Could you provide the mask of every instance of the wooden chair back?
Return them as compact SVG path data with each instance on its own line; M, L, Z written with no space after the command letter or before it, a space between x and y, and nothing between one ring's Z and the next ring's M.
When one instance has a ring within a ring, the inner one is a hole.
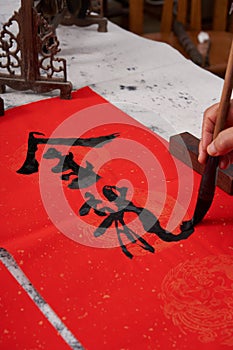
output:
M228 14L231 6L232 0L213 0L211 19L212 19L211 23L207 23L202 23L202 7L205 0L177 0L176 2L173 0L165 0L163 5L160 32L143 34L143 36L149 39L167 43L182 53L186 57L191 59L196 63L209 71L222 77L224 77L226 67L232 39L232 32L230 29L230 23ZM203 46L198 41L198 33L202 30L207 31L210 38L210 42ZM183 23L182 27L179 22ZM179 29L179 36L178 33L178 27Z
M178 0L177 9L176 20L182 23L186 27L188 23L188 29L192 31L200 31L202 26L202 0L190 0L192 1L184 0ZM213 0L214 4L213 9L213 15L212 30L217 31L225 31L227 28L227 17L229 9L229 0ZM172 31L172 27L174 15L173 12L175 2L172 0L164 0L164 3L162 12L161 27L160 31L163 33L168 33Z

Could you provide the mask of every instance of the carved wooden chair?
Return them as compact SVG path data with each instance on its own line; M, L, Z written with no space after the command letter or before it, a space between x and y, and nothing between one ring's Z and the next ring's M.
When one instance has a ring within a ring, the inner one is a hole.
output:
M231 43L233 34L227 31L231 1L225 0L213 0L212 28L205 30L209 35L209 40L204 44L200 44L198 41L198 33L200 33L203 24L202 21L202 0L193 0L189 1L185 0L179 0L175 2L172 0L164 0L162 15L160 32L144 34L143 36L149 39L168 43L169 44L178 50L185 56L192 59L196 63L215 74L223 77L225 73Z

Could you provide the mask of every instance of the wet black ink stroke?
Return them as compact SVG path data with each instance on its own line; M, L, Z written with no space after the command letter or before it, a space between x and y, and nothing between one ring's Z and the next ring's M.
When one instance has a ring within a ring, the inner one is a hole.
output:
M68 182L73 175L74 177L70 183L69 182L68 188L73 189L79 189L88 187L99 180L101 177L93 171L93 166L90 162L86 161L86 167L83 167L74 161L74 156L72 152L70 152L66 155L62 155L56 148L49 148L43 156L46 159L58 159L57 165L52 168L52 172L57 173L64 173L61 177L61 179ZM63 172L70 170L72 171L68 173Z
M144 249L154 254L154 248L139 235L127 226L124 220L124 215L128 212L135 213L138 217L143 227L146 232L155 234L162 240L168 242L173 242L187 239L194 231L193 227L186 229L186 228L176 235L162 228L156 216L150 211L142 207L139 207L133 204L133 202L127 200L126 197L128 189L126 187L104 186L102 191L106 199L110 202L114 202L117 208L116 212L110 207L97 208L103 201L96 199L90 192L86 192L85 196L87 199L79 210L79 215L84 216L89 214L92 209L97 216L105 216L104 220L103 220L94 232L94 236L98 237L104 234L107 230L110 227L114 224L116 231L118 240L123 253L129 258L132 259L133 257L132 253L127 249L126 245L122 242L121 233L126 236L130 243L135 243L139 242L139 245Z
M45 136L44 134L39 132L29 132L28 145L26 158L21 168L17 170L17 173L25 175L29 175L38 172L39 167L39 163L36 157L36 153L40 144L74 146L97 148L103 147L107 142L110 142L120 135L119 133L115 133L103 136L92 138L49 138L35 137L35 135ZM75 177L68 186L69 188L74 189L86 188L100 179L100 176L94 172L93 166L90 162L86 161L86 167L81 166L75 162L73 152L63 155L55 148L51 146L43 156L46 159L58 159L58 164L52 168L52 172L57 173L61 173L70 170L72 171L61 176L62 180L67 181L73 176Z

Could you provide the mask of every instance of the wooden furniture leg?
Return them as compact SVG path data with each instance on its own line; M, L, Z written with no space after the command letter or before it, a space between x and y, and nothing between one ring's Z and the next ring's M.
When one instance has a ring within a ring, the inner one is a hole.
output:
M87 14L84 18L80 18L71 14L69 11L66 11L62 17L62 18L60 23L65 26L69 26L74 25L81 27L84 27L96 24L98 25L98 32L107 32L107 22L108 24L107 18L97 15Z
M4 101L0 96L0 116L3 116L4 114Z
M129 0L129 30L135 33L136 34L143 34L144 30L143 29L144 17L143 13L144 9L144 1L142 0Z
M71 13L68 9L68 7L64 9L61 20L60 19L60 24L70 26L70 25L74 25L82 27L91 26L89 25L97 24L98 26L98 32L107 32L107 27L108 19L103 16L104 6L103 0L95 1L86 0L83 5L84 7L80 9L80 10L77 14ZM100 14L92 14L92 10L93 12L97 12Z

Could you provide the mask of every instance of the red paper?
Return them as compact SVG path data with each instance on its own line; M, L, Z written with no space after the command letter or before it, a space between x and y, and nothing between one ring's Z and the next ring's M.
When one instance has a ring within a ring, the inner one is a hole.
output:
M232 252L232 198L218 189L210 211L188 239L177 242L164 242L154 233L145 232L143 225L135 211L144 208L158 218L162 227L178 235L181 220L191 218L195 204L200 177L170 155L165 141L107 102L86 87L73 94L72 100L64 101L57 98L31 104L9 110L1 121L1 199L2 213L1 246L11 254L39 293L56 313L85 349L126 349L130 350L145 349L229 349L233 344L232 323L233 315L232 296L233 265ZM35 155L39 165L39 171L29 175L20 174L16 172L24 163L27 151L28 132L39 132L45 135L34 135L41 138L94 138L108 135L117 134L115 138L98 148L44 144L39 144ZM62 173L50 171L58 165L58 158L44 158L47 152L54 154L54 147L60 157L72 152L74 161L86 169L92 169L100 178L86 187L79 189L72 189L68 187L74 175L67 180L61 179ZM109 215L117 212L125 201L131 202L133 210L120 217L131 231L143 238L154 251L146 250L143 242L130 243L129 236L121 232L123 242L131 258L120 247L116 225L117 217L102 235L95 236L94 232ZM86 215L80 216L80 210L91 194L97 202L96 207L107 215L101 216L92 208ZM117 186L118 201L108 201L103 192L105 186ZM21 326L19 319L14 325L17 334ZM49 348L57 348L48 332L48 339L52 342ZM125 200L120 199L119 188Z
M1 316L0 329L0 347L5 350L16 349L50 349L52 344L53 348L64 350L70 348L55 329L51 325L46 318L40 311L18 283L15 280L10 274L6 267L1 264L0 267L1 280L0 291L1 298L0 305Z

